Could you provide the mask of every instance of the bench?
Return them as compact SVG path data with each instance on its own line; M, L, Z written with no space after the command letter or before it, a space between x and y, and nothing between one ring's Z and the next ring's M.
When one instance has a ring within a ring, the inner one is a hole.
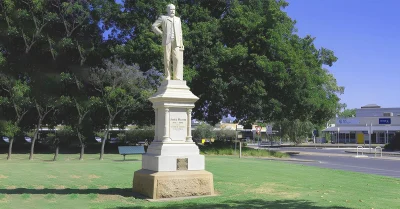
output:
M125 159L125 155L142 154L144 154L145 153L144 146L118 146L119 154L123 155L124 157L124 161Z

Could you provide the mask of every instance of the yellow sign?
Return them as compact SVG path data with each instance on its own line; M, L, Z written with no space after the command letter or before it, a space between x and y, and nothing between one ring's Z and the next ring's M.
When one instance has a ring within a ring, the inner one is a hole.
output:
M363 144L364 142L364 134L362 133L358 133L357 136L357 143L359 144Z
M201 142L203 145L205 143L205 139L202 139Z

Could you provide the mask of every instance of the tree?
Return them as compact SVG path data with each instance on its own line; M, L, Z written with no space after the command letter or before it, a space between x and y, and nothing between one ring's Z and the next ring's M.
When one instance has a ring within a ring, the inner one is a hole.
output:
M176 0L177 14L182 19L185 50L184 55L184 77L194 94L200 97L193 111L194 118L213 124L217 123L225 116L229 114L244 122L252 122L258 119L266 121L276 121L285 118L291 121L309 121L316 124L322 123L334 116L339 110L339 94L343 93L343 88L338 86L335 79L323 66L332 66L337 59L331 50L324 48L317 49L313 43L315 38L308 36L301 38L296 33L295 22L282 10L289 5L284 1L256 0L252 1L246 0L213 1L208 0ZM150 26L157 18L161 14L165 13L166 1L124 0L124 14L116 24L121 31L112 34L117 44L113 51L129 63L137 63L143 71L157 69L162 72L162 54L160 38L151 32Z
M193 138L194 140L209 139L214 137L215 136L214 127L206 123L201 123L200 125L196 127L196 128L193 132Z
M35 132L31 144L31 148L29 160L33 159L35 143L39 136L39 131L43 124L43 122L48 116L52 112L56 110L66 103L69 103L69 98L65 97L62 93L60 86L61 86L60 80L58 77L52 78L46 76L42 74L40 77L34 76L32 80L32 91L31 96L35 107L36 113L36 119Z
M12 77L4 73L0 73L0 86L2 90L4 96L0 96L0 106L7 107L12 109L13 114L6 114L12 119L5 124L5 128L7 135L10 139L9 144L8 157L6 158L11 160L12 148L14 141L14 137L21 129L20 125L22 120L28 112L32 107L31 99L29 95L30 91L30 88L27 83L21 80L16 80Z
M0 122L0 131L2 134L3 135L9 138L9 149L8 153L7 160L10 160L11 159L12 147L14 139L16 135L20 130L20 128L14 124L16 123L11 121L10 121Z
M147 100L153 91L152 90L146 81L146 79L136 66L131 66L118 59L113 60L115 61L107 60L104 61L104 67L100 67L92 68L89 78L89 81L97 92L99 98L105 110L107 118L104 131L100 156L100 160L103 159L105 143L109 132L113 125L115 119L124 111L132 111L134 112L140 109L142 101Z
M218 140L226 141L227 140L234 140L236 137L236 132L235 130L227 129L223 128L223 129L216 131L215 130L215 135Z
M32 97L32 103L37 113L37 117L31 117L37 121L29 123L35 124L36 133L33 137L30 158L34 157L33 152L38 129L49 113L60 107L63 99L62 95L51 92L52 88L41 88L40 83L54 83L53 77L58 78L61 72L68 72L72 69L88 67L98 65L102 58L110 56L109 43L103 41L103 33L114 23L110 17L118 16L121 7L114 1L95 0L91 1L85 0L7 0L0 2L0 70L15 80L19 80L29 86Z
M351 117L355 117L356 115L356 110L355 108L353 109L346 109L339 113L338 116L340 117L344 117L346 118Z
M274 124L275 127L281 127L281 135L284 136L288 137L290 141L294 142L297 144L301 143L304 139L305 138L310 136L315 128L315 125L313 124L309 121L301 121L297 119L297 120L292 121L285 119Z
M91 89L88 88L88 84L83 78L85 75L83 70L73 73L61 73L61 79L64 85L64 90L67 97L68 95L69 101L68 106L70 106L74 109L70 110L69 116L65 115L65 122L70 125L71 128L73 128L77 135L80 144L81 150L79 159L83 161L84 151L85 149L87 136L84 135L84 123L90 115L91 111L93 111L100 102L100 98L90 95L89 93Z

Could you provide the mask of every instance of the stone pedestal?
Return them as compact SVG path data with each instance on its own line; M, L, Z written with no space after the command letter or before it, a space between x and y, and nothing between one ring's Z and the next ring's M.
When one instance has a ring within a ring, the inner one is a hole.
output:
M135 172L133 182L133 191L146 196L152 199L165 198L210 195L214 195L213 182L213 175L209 172L205 171L205 160L203 155L200 155L199 147L192 141L191 130L191 112L194 104L198 99L190 90L185 81L173 80L169 80L163 82L156 93L148 99L153 103L155 114L155 134L154 139L148 148L147 153L142 156L142 169Z

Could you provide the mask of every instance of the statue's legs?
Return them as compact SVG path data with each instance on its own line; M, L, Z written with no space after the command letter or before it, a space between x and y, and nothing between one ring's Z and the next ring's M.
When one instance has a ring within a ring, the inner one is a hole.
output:
M183 52L180 48L176 46L176 42L174 40L173 45L174 48L172 53L173 65L173 79L176 80L183 80Z
M171 80L171 66L172 68L171 61L171 55L173 50L172 43L168 43L170 44L164 45L164 66L165 76L166 80Z

